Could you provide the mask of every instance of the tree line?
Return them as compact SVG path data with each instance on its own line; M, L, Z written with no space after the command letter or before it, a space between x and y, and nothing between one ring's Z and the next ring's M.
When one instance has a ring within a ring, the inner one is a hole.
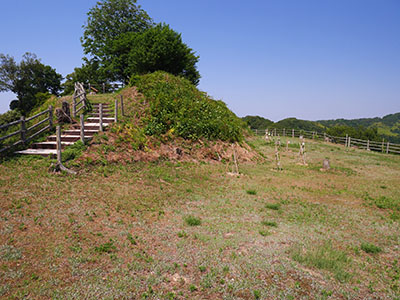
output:
M275 128L280 129L296 129L309 131L324 132L331 136L344 137L347 135L353 138L380 142L384 139L393 143L400 143L400 131L398 130L400 122L400 113L384 116L383 118L379 118L344 120L343 119L314 121L301 120L294 118L289 118L276 122L270 120L259 116L247 116L242 118L251 129L263 130L267 128L271 129ZM390 134L381 133L386 131Z

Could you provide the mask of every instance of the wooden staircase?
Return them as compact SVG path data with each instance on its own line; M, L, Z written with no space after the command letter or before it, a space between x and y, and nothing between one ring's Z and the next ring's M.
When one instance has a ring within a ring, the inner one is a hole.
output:
M33 143L29 149L18 151L15 153L30 155L38 155L42 156L57 155L57 139L56 135L52 135L47 137L47 141L43 142ZM100 104L95 103L97 104L93 104L93 111L89 115L89 117L84 124L84 137L85 141L91 140L94 134L98 133L100 130L99 110ZM80 124L74 124L71 129L65 130L62 132L61 139L61 145L62 149L68 146L72 145L76 142L80 140ZM109 108L109 104L103 102L103 123L103 129L115 120L112 116L112 109Z

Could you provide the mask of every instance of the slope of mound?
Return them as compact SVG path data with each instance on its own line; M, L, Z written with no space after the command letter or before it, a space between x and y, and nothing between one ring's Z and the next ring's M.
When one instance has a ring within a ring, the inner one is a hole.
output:
M187 161L219 161L230 160L235 151L241 161L248 161L258 156L243 140L243 134L246 126L243 121L227 108L225 103L211 99L207 94L200 91L187 80L164 72L155 73L141 76L135 76L131 81L132 86L121 91L121 95L125 98L125 115L118 124L113 124L109 132L99 136L92 142L90 150L82 156L82 160L98 161L103 159L116 162L143 161L153 161L161 159L169 159Z
M147 135L159 135L167 133L169 131L175 135L187 139L196 140L200 138L211 140L219 140L235 142L243 139L242 131L244 124L234 113L229 110L224 102L211 99L207 94L200 91L186 79L163 72L156 72L148 75L132 77L131 86L136 86L139 92L143 94L149 102L150 114L149 121L145 129Z

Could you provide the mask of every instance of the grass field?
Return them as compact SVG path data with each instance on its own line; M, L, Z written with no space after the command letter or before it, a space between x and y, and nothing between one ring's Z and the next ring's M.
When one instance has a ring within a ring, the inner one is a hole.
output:
M48 172L51 160L28 157L19 157L3 162L0 167L0 297L7 299L379 299L400 299L400 227L400 157L352 149L347 151L341 146L306 141L308 166L299 165L295 138L288 151L281 149L282 171L275 170L274 147L265 143L262 138L250 138L249 144L267 158L265 162L240 164L241 177L228 176L229 166L224 164L165 162L125 164L88 164L76 177ZM324 173L320 170L324 158L329 158L332 169Z

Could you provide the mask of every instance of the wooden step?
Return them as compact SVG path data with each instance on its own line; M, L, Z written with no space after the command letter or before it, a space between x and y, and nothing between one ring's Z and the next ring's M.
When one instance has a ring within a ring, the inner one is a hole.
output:
M57 150L53 149L25 149L27 150L17 151L15 153L27 155L38 155L46 157L50 155L55 155L57 154Z
M92 136L100 131L98 130L99 126L97 126L95 130L93 129L87 129L86 125L85 127L84 134L86 136ZM63 133L66 135L80 136L80 127L79 129L65 130Z
M57 144L56 141L45 141L47 142L43 142L35 143L31 145L31 149L55 149L57 148ZM73 142L68 142L62 141L61 144L61 148L63 149L67 146L73 145L75 143Z
M94 123L98 123L100 122L99 118L91 117L86 120L89 122ZM114 122L114 118L104 117L103 119L103 123L112 123Z
M89 116L91 117L95 117L99 118L99 115L101 114L97 113L90 113ZM110 117L111 119L112 115L110 114L103 114L103 118L108 118Z
M85 123L85 133L88 130L99 131L99 123ZM71 128L78 130L80 130L80 125L76 124ZM103 122L103 128L107 127L110 124Z
M79 140L80 140L80 138L79 136L67 135L62 135L61 138L61 142L75 142ZM48 141L56 141L56 135L52 135L47 138ZM85 140L86 138L89 139L93 137L85 136Z

